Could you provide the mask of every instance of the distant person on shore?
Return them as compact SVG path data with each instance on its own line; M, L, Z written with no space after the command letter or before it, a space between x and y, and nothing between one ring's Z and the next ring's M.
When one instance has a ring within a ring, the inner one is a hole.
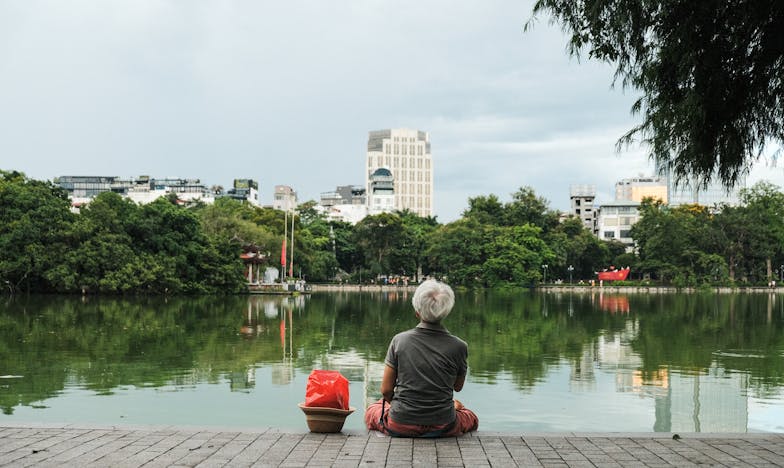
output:
M441 325L441 321L450 313L454 303L454 293L448 285L434 280L426 280L416 289L412 301L416 317L420 322L415 328L398 334L391 340L385 360L385 368L381 387L382 399L366 408L365 421L368 429L399 437L447 437L460 435L478 428L478 417L453 397L455 391L460 391L463 387L467 370L467 344Z

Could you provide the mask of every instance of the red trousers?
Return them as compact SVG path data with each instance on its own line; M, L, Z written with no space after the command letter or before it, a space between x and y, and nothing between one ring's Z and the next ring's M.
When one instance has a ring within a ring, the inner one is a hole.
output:
M383 399L370 405L365 412L365 422L368 429L396 436L411 437L449 437L458 436L468 432L478 429L478 417L471 410L464 408L456 411L456 419L453 427L449 428L451 424L433 425L414 425L397 423L389 417L389 404L383 404ZM383 422L381 425L382 410L382 406L384 407Z

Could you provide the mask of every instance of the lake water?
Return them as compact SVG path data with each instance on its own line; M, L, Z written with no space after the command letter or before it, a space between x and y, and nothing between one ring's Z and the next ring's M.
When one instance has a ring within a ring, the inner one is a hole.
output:
M347 421L345 429L363 429L363 408L380 397L379 388L388 341L395 333L416 326L408 292L383 293L324 293L294 297L255 296L131 299L42 296L4 298L0 305L0 422L210 425L257 427L269 426L306 431L305 419L296 404L304 400L307 377L312 369L337 369L350 380L351 404L358 409ZM773 294L636 294L505 292L458 292L457 303L445 326L469 343L469 373L464 390L456 396L479 415L481 431L624 431L733 432L784 431L784 297Z

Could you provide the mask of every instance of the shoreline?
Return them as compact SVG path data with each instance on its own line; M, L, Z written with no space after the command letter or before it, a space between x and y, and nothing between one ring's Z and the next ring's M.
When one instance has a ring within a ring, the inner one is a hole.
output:
M706 288L686 287L682 288L663 286L616 286L606 285L602 286L578 285L541 285L533 288L520 287L516 288L476 288L492 291L527 290L541 292L570 293L592 293L601 292L647 294L694 293L743 294L758 294L762 293L775 294L784 293L784 287L745 286L741 287L717 286ZM414 292L418 285L392 285L322 284L316 283L310 285L312 292Z

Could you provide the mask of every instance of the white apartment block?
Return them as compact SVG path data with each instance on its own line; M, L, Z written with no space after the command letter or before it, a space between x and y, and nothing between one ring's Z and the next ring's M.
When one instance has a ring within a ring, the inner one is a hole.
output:
M208 187L198 179L176 178L154 178L144 175L136 178L122 178L114 176L61 176L54 179L54 183L67 191L76 212L79 207L90 203L94 197L101 193L111 191L129 199L135 203L144 204L150 203L161 197L176 194L178 200L188 203L193 202L199 202L210 204L220 197L229 197L258 206L258 183L252 179L235 179L233 188L225 191L219 186Z
M633 242L631 235L631 227L640 219L639 210L640 202L628 201L617 201L603 204L600 208L598 219L598 234L600 239L608 241L615 240L619 241L627 245L627 249L632 247Z
M370 200L371 178L375 171L382 168L389 170L394 181L394 210L400 210L406 209L421 216L433 216L433 167L431 153L431 147L428 133L421 131L409 129L387 129L369 132L366 163L366 185Z

